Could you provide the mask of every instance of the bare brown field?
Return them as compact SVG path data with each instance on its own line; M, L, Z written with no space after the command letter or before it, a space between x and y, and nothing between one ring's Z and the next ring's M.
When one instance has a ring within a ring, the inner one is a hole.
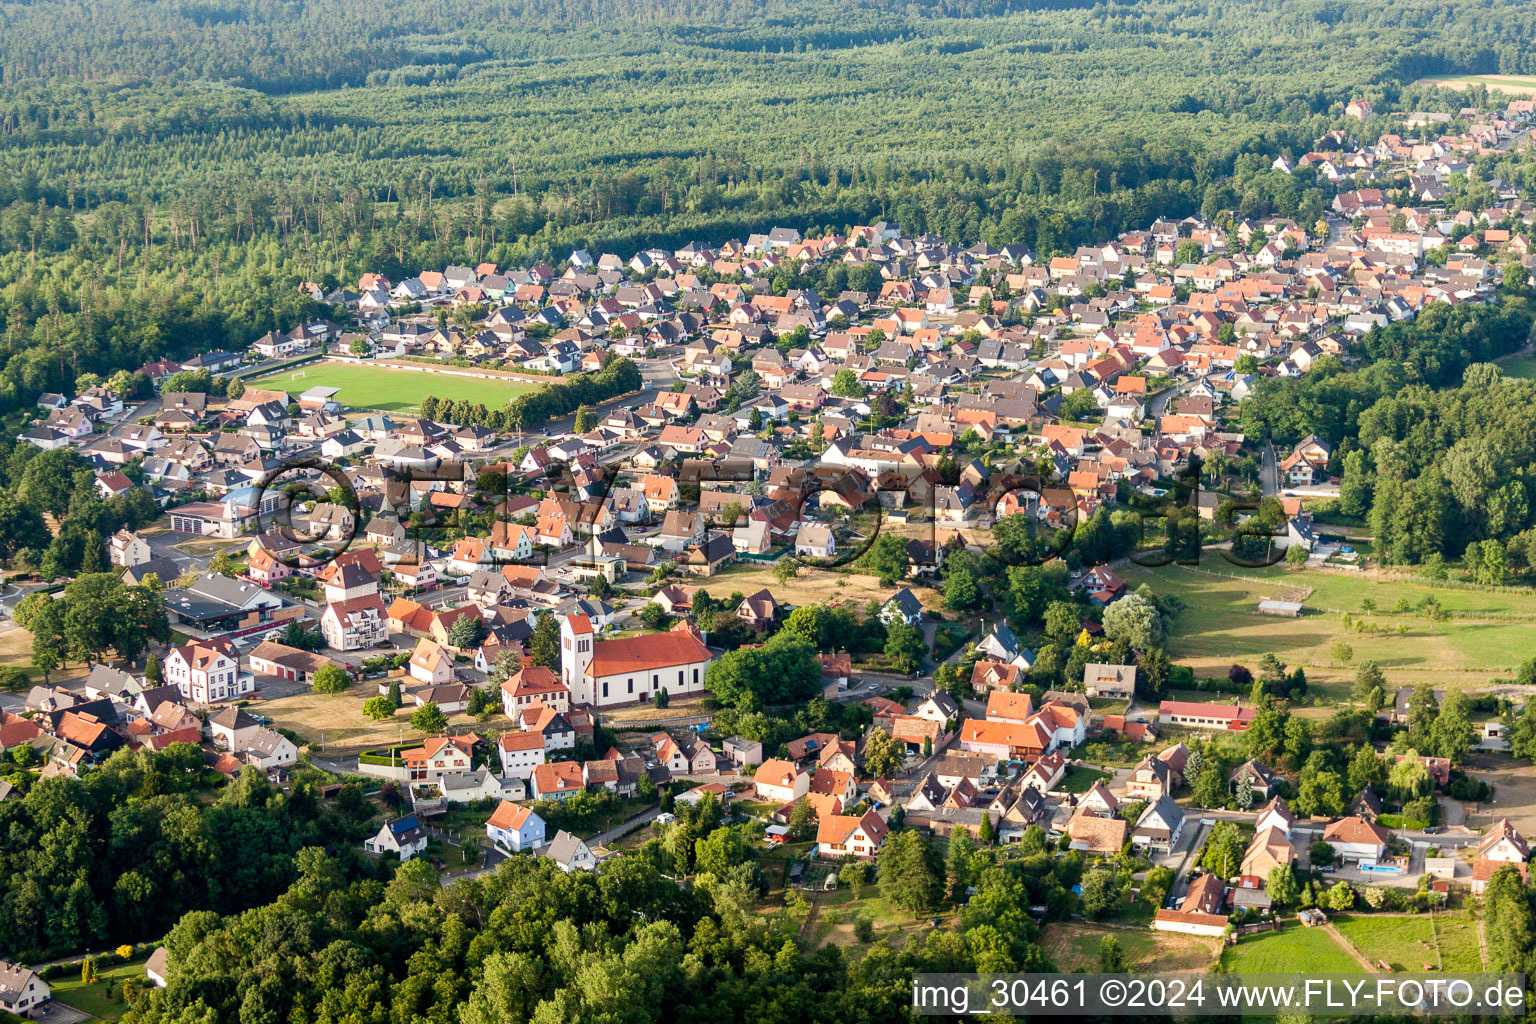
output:
M1129 971L1147 970L1155 965L1158 971L1204 971L1215 961L1220 949L1220 940L1179 934L1107 927L1081 922L1058 922L1048 926L1043 934L1042 947L1059 972L1097 971L1099 946L1105 936L1113 935L1119 942Z
M772 566L760 566L755 563L739 563L712 577L686 580L689 585L702 586L714 597L723 598L734 590L750 595L761 589L768 589L780 603L796 606L818 603L861 608L873 599L886 601L901 588L883 586L876 576L859 573L847 573L802 566L798 577L782 584L775 578ZM926 608L941 608L941 594L930 588L913 586L912 591Z
M305 693L257 703L250 709L272 719L275 725L291 730L309 742L315 751L323 750L326 754L355 754L367 749L423 738L425 734L409 725L411 707L401 708L392 719L376 722L362 714L362 704L377 692L373 681L355 684L341 694ZM511 728L511 722L500 713L484 723L463 713L448 715L451 733L460 734L471 731L493 736Z

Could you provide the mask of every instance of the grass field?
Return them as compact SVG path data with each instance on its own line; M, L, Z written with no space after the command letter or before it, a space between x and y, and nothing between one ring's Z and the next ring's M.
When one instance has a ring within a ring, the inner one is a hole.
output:
M52 998L103 1020L117 1020L129 1007L115 994L108 995L108 988L130 977L149 985L144 975L144 959L127 963L116 962L116 956L104 958L117 963L111 968L98 964L98 979L88 985L81 983L78 971L69 977L50 982Z
M426 394L483 404L495 409L524 393L536 390L544 385L507 380L458 376L329 361L321 361L302 368L250 381L251 386L285 390L295 395L315 386L340 388L337 400L349 409L396 412L416 409Z
M1243 570L1237 578L1201 568L1169 566L1153 570L1129 568L1123 574L1133 588L1147 581L1156 592L1177 595L1188 606L1174 621L1168 652L1178 661L1192 666L1198 676L1223 674L1234 659L1253 665L1264 652L1272 652L1289 665L1305 667L1309 683L1333 698L1345 697L1356 667L1367 658L1377 661L1393 684L1411 685L1418 682L1482 684L1495 675L1512 676L1519 663L1529 657L1530 635L1536 620L1536 592L1519 589L1496 591L1446 589L1400 580L1317 571ZM1390 612L1400 597L1414 605L1432 593L1451 617L1434 623L1421 614ZM1308 610L1298 619L1258 615L1255 610L1261 599L1302 600ZM1350 665L1335 664L1331 644L1342 639L1354 651ZM1378 626L1378 632L1345 631L1343 612ZM1375 601L1379 611L1361 616L1361 602L1368 598Z
M1368 959L1385 961L1396 971L1422 971L1427 969L1471 973L1483 970L1475 922L1464 912L1435 915L1433 922L1428 915L1409 917L1377 917L1366 915L1340 915L1332 919L1338 930Z
M1223 954L1223 963L1231 972L1272 973L1358 974L1364 973L1357 960L1338 944L1330 934L1321 928L1309 928L1293 925L1280 932L1267 932L1242 938L1235 946L1228 947Z
M1102 927L1082 922L1058 922L1047 926L1042 937L1042 948L1059 972L1098 971L1100 945L1104 936L1113 935L1118 940L1129 971L1136 972L1156 967L1159 972L1204 971L1215 960L1220 941L1215 939L1161 932Z
M1463 90L1480 85L1486 86L1489 91L1518 96L1527 96L1536 95L1536 76L1508 75L1482 75L1478 76L1444 75L1419 79L1413 84L1434 85L1454 89Z
M1536 378L1536 355L1525 354L1505 357L1496 362L1502 368L1506 376L1527 379Z

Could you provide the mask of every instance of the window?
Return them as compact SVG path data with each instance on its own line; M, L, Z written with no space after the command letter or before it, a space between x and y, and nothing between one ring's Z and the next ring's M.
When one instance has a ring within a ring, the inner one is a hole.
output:
M634 686L632 677L627 680L627 692L632 695L634 691L633 686Z
M693 671L693 685L696 686L699 684L699 671L696 667Z
M659 687L659 675L653 674L652 680L652 684L653 688Z
M605 700L608 696L608 685L605 681L602 685L602 695Z
M680 689L685 685L685 670L678 670L678 685Z

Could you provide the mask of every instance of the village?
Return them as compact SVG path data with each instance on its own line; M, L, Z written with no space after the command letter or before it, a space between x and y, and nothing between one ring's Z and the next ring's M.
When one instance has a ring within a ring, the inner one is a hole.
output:
M198 747L207 767L232 780L253 769L279 788L305 767L364 785L379 814L365 853L474 877L512 856L549 857L565 872L601 872L696 809L754 829L761 856L783 862L774 893L839 891L840 866L873 861L897 831L1076 859L1075 905L1040 909L1039 920L1129 923L1164 942L1196 941L1203 964L1367 906L1465 913L1506 864L1526 879L1529 848L1508 807L1457 763L1397 743L1425 711L1413 687L1389 687L1358 723L1364 785L1321 800L1317 766L1251 755L1250 728L1285 713L1285 687L1217 690L1209 701L1162 698L1146 645L1107 625L1118 616L1177 614L1128 581L1126 550L1064 556L1051 638L1079 654L1042 687L1039 637L952 586L961 557L1010 565L1027 544L1177 493L1173 482L1214 465L1186 504L1209 546L1238 546L1236 499L1277 508L1265 563L1358 573L1350 532L1313 521L1307 505L1340 492L1331 446L1311 436L1284 452L1245 441L1239 411L1259 379L1291 377L1433 307L1495 302L1505 265L1536 270L1536 209L1500 181L1473 180L1495 198L1478 215L1444 206L1473 177L1472 156L1528 145L1536 101L1514 99L1451 136L1432 117L1364 149L1340 129L1276 168L1327 194L1315 223L1221 215L1166 221L1040 262L1019 246L961 248L885 221L815 238L782 226L722 245L570 257L521 269L456 266L305 291L334 312L232 351L143 365L143 395L99 383L75 396L45 395L23 443L79 457L103 499L147 494L154 515L107 537L103 557L128 586L162 586L173 642L138 659L76 664L0 699L0 750L30 777L0 783L0 800L20 797L32 777L84 776L119 751ZM0 1008L29 1017L50 998L40 974L0 962ZM791 655L797 637L814 648L814 668L777 688L745 674ZM1465 742L1481 752L1509 749L1498 710L1480 709ZM568 386L581 393L549 416L512 415L519 397ZM15 575L0 602L6 613L60 581ZM811 271L847 285L834 295L775 283ZM1374 971L1395 959L1341 936L1344 954ZM1297 617L1300 602L1254 601L1256 615Z

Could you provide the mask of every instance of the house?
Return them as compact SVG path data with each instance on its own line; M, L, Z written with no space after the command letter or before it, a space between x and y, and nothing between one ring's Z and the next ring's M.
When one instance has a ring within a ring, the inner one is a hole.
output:
M470 735L462 737L431 737L424 740L422 746L401 751L400 758L404 763L410 781L435 783L445 774L469 771L472 767L472 748L478 737Z
M412 678L431 685L441 685L452 681L454 674L452 657L442 646L426 638L420 638L407 667L407 671Z
M1266 766L1255 760L1250 759L1237 768L1230 779L1230 786L1233 792L1236 792L1241 782L1245 779L1251 793L1260 798L1267 799L1273 796L1280 782L1279 777Z
M1088 663L1084 670L1084 691L1089 698L1121 699L1128 700L1134 696L1135 677L1137 669L1135 665L1114 665L1098 663Z
M1183 812L1168 793L1164 793L1147 807L1135 824L1131 837L1132 845L1145 850L1166 853L1172 850L1182 831L1184 820Z
M761 763L753 777L754 791L758 799L776 804L790 803L809 792L811 776L788 760L770 759Z
M1296 851L1288 834L1277 826L1267 826L1257 832L1244 853L1239 869L1239 874L1267 880L1271 872L1277 867L1289 867L1296 862Z
M262 641L249 655L251 669L253 673L272 676L305 684L312 683L316 672L323 666L333 664L346 668L343 664L323 655L294 648L272 641Z
M739 768L748 765L755 765L761 763L763 759L763 748L760 742L748 740L738 736L725 739L722 743L722 749L725 759Z
M1256 709L1234 705L1163 700L1159 706L1159 723L1195 728L1245 731L1256 713Z
M298 748L286 737L272 729L262 727L253 732L244 742L244 746L235 752L249 763L265 770L294 764L298 759Z
M1015 635L1006 623L999 621L991 632L975 645L975 650L979 655L1027 671L1032 665L1035 659L1031 651L1020 644Z
M875 857L889 829L885 821L874 810L869 810L859 817L837 814L823 816L817 823L817 854L823 858L840 858L850 856L866 859Z
M1523 863L1529 860L1530 850L1527 842L1506 816L1491 826L1480 842L1478 850L1478 859L1506 863Z
M504 733L498 738L498 752L504 775L528 781L535 769L545 761L546 753L545 735L539 730L524 730Z
M540 854L551 859L565 873L576 871L596 871L598 863L597 858L583 840L562 829L558 831L556 837Z
M22 1017L36 1017L46 1011L51 999L51 989L47 982L36 972L22 964L0 960L0 1010Z
M428 839L428 831L413 814L384 824L376 835L363 844L367 852L379 854L395 853L403 863L425 852Z
M889 625L899 620L909 625L916 625L922 623L923 611L921 603L909 588L903 587L880 607L879 616L880 620Z
M715 774L717 767L716 753L696 733L688 732L675 737L662 732L651 737L657 761L664 766L675 776Z
M580 763L572 761L542 763L534 769L530 777L533 798L537 800L551 800L562 801L586 789L586 783Z
M836 542L831 527L820 523L802 522L798 528L795 538L795 552L797 556L822 559L833 558L836 553Z
M155 557L147 541L139 535L125 528L120 530L111 537L109 544L109 555L111 564L127 568L146 563Z
M1125 844L1129 823L1117 817L1102 817L1082 812L1081 808L1070 820L1066 829L1070 849L1080 850L1092 855L1108 857L1118 854Z
M1178 910L1159 910L1154 917L1153 926L1155 930L1214 937L1223 936L1228 923L1226 915L1220 913L1225 899L1225 884L1218 875L1207 874L1191 882L1186 895Z
M566 685L559 680L548 667L536 665L529 665L503 682L500 688L503 710L509 719L517 720L524 711L536 705L546 706L558 712L566 712L570 706L570 693Z
M328 604L320 618L320 631L331 648L341 651L362 650L389 640L389 625L387 612L379 595L375 591Z
M666 632L596 641L589 616L572 614L561 619L562 679L575 705L583 707L605 707L651 701L653 694L664 691L674 698L703 692L705 675L713 657L697 630L685 621Z
M1173 793L1179 785L1179 778L1167 762L1159 758L1146 756L1133 768L1125 786L1125 796L1130 799L1156 800Z
M168 985L169 969L168 965L169 955L166 947L161 946L156 948L147 960L144 966L147 979L157 987L164 988Z
M226 639L193 642L171 650L164 663L164 675L168 684L175 685L183 700L203 704L235 699L254 690L254 677L240 674L237 649Z
M1256 833L1271 827L1277 828L1289 837L1295 824L1295 818L1282 798L1275 796L1259 812L1255 825ZM1371 792L1368 785L1365 791Z
M1385 856L1390 834L1383 828L1358 816L1350 816L1333 823L1326 828L1322 840L1333 846L1336 855L1343 862L1375 863Z
M493 843L502 850L521 852L543 845L545 840L545 821L529 808L503 799L486 822L486 833Z
M231 751L243 749L261 727L260 723L243 709L237 706L229 706L207 720L207 730L210 738L215 746Z

